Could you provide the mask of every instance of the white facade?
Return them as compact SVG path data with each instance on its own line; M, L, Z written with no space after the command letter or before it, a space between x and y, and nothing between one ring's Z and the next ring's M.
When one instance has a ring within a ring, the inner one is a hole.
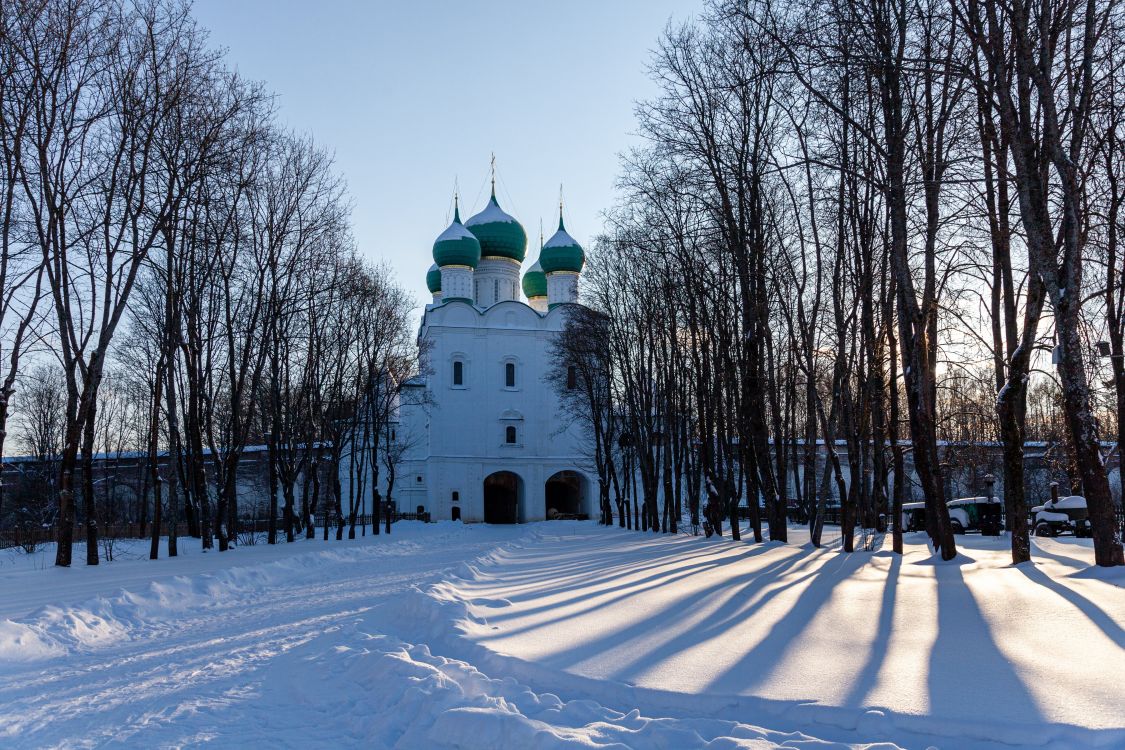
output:
M523 522L549 518L551 508L561 514L595 514L597 490L585 468L591 454L579 429L567 426L559 410L559 395L544 377L557 364L551 361L551 340L563 327L568 305L560 305L542 314L520 300L508 299L484 307L457 299L426 307L419 336L427 373L402 395L398 439L407 445L394 491L400 509L412 511L422 505L436 520L458 518L466 522Z
M571 302L577 299L577 292L579 274L571 271L556 271L546 275L548 291L547 301L550 306Z
M451 265L441 268L441 275L442 291L438 293L444 298L452 299L457 298L471 299L473 294L473 269L467 266L455 265Z
M520 262L507 258L487 257L481 259L473 273L474 301L481 307L488 307L499 302L519 299L520 273Z

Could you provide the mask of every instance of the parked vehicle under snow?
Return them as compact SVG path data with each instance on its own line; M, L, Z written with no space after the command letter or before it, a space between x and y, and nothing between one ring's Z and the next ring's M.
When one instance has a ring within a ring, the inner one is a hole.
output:
M997 535L1003 527L1002 519L1003 513L1003 505L998 497L978 497L962 498L953 500L948 503L950 521L954 534L962 534L968 531L978 531L992 535Z
M1045 504L1033 507L1031 511L1031 523L1035 536L1046 537L1053 537L1063 533L1072 533L1077 537L1090 537L1091 531L1086 501L1083 496L1071 495L1049 500Z
M980 497L960 498L948 502L950 521L954 534L961 534L971 531L980 531L984 533L998 534L1003 527L1003 505L998 497ZM925 502L914 502L902 504L902 528L907 531L921 531L925 529Z

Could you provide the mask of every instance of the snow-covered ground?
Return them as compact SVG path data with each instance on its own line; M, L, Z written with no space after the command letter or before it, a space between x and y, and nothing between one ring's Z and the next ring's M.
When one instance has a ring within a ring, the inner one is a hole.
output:
M0 553L0 747L85 746L346 746L420 748L674 748L870 747L878 748L1125 747L1125 574L1091 570L1092 552L1084 539L1036 540L1035 565L1010 568L1002 542L966 536L960 564L935 564L917 537L901 559L884 550L845 555L834 549L641 534L572 521L513 527L399 523L391 537L242 548L223 555L190 549L177 560L146 561L136 549L97 569L49 567L49 554Z

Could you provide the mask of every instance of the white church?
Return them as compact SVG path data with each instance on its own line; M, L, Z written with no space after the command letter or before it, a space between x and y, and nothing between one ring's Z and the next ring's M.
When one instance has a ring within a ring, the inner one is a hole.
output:
M579 276L584 262L583 249L564 229L561 205L558 231L542 246L539 259L521 274L528 240L523 227L498 205L494 187L486 208L462 223L455 199L454 222L436 239L426 283L434 298L423 314L418 340L423 359L423 375L409 383L401 398L397 440L404 446L394 493L399 507L407 511L423 505L434 520L498 523L513 523L594 514L597 490L586 467L590 453L579 430L561 416L557 391L544 380L549 370L560 366L551 360L551 341L564 326L567 306L577 302Z

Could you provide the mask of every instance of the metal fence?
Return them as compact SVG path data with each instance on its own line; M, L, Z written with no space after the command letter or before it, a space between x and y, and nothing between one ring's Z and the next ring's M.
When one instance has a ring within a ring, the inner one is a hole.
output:
M32 548L47 543L54 542L58 535L58 528L54 525L38 527L16 527L0 529L0 549L16 547ZM152 531L152 524L124 523L99 525L98 530L99 539L137 539L150 538ZM265 533L268 529L268 519L248 519L239 521L238 533ZM76 524L73 530L73 541L80 543L85 541L86 537L85 525ZM182 522L176 525L176 535L181 538L190 536L188 524ZM161 536L166 536L168 532L168 525L161 525ZM278 528L283 529L282 521L278 518Z

